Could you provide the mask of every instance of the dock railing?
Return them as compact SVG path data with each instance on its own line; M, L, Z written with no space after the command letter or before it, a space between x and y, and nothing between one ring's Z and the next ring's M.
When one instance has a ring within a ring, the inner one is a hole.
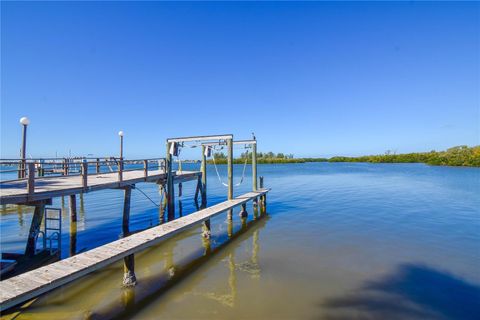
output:
M41 177L42 179L55 178L61 176L82 176L82 188L88 188L88 175L98 175L112 173L117 173L118 177L118 181L123 181L123 173L133 171L143 171L144 179L148 178L150 172L159 170L165 173L165 158L133 159L121 159L113 157L95 158L81 157L83 158L59 158L37 159L29 159L24 162L22 159L0 159L0 178L1 182L25 180L27 183L27 191L29 195L35 192L35 179ZM17 175L11 175L14 171ZM16 179L10 179L16 176Z

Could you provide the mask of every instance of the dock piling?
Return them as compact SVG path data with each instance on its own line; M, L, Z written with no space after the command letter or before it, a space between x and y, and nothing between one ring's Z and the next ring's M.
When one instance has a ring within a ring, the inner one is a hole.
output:
M28 175L27 186L28 194L29 196L33 195L35 188L35 164L33 163L28 163Z
M168 219L169 221L173 219L175 211L174 196L174 183L172 173L172 155L170 152L171 144L175 142L167 142L166 147L166 163L167 185L166 195L167 209L167 213Z
M131 202L131 194L132 186L125 186L124 189L124 205L123 209L122 230L122 237L126 237L130 234L129 227L130 212ZM134 270L134 255L132 254L124 257L124 269L123 286L128 287L135 286L137 282Z
M148 176L148 160L143 160L144 172L144 178L146 179Z
M36 238L40 230L41 222L42 222L45 210L45 202L36 203L28 236L25 254L27 257L31 257L35 254Z
M241 205L241 210L239 214L240 217L244 218L248 217L248 213L246 209L246 203L245 203Z
M88 177L88 163L84 162L82 162L81 166L82 184L83 189L85 190L87 189Z
M228 200L234 199L233 198L233 140L231 139L227 139L228 159Z
M76 222L77 220L76 200L76 196L75 194L71 194L69 197L69 201L70 217L71 218L70 221L72 222Z
M260 209L262 214L266 212L266 194L265 194L260 197L260 204L261 208ZM264 187L264 177L262 176L260 176L260 188L263 189Z

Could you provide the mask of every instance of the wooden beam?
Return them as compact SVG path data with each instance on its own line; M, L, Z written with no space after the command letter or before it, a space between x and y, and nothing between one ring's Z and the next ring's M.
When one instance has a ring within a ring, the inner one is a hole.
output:
M256 140L237 140L232 142L234 143L232 144L237 145L245 144L248 145L253 145L257 143ZM211 146L220 145L224 145L227 143L225 142L205 142L207 143L202 143L202 146Z
M228 198L229 200L233 199L233 143L232 139L228 139L227 142L228 156L227 154L228 172Z
M256 143L252 145L252 190L255 191L257 190L257 145Z
M232 143L235 145L244 144L253 145L257 143L257 141L255 140L237 140Z
M185 137L169 138L167 139L167 143L178 142L184 142L199 141L218 140L222 140L233 139L233 135L231 134L225 134L223 135L219 135L199 136Z

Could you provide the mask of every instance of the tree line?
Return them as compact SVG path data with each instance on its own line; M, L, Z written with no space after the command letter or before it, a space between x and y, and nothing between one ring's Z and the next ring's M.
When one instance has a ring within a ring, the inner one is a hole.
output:
M389 151L382 155L374 155L355 157L347 157L339 156L328 159L329 162L359 162L382 163L425 163L431 165L463 166L480 166L480 146L469 147L465 145L450 148L445 151L440 151L438 152L433 150L429 152L419 153L393 154Z
M434 151L419 153L414 153L396 154L389 151L381 155L373 155L354 157L337 156L330 158L295 158L293 154L289 154L268 152L263 153L258 151L257 156L257 163L262 164L285 163L325 162L357 162L380 163L425 163L431 165L466 166L480 167L480 146L469 147L465 145L450 148L444 151ZM233 162L237 164L246 162L251 163L251 153L243 152L239 158L235 158ZM223 152L214 153L216 164L225 164L227 161L227 157ZM214 163L211 159L208 163Z

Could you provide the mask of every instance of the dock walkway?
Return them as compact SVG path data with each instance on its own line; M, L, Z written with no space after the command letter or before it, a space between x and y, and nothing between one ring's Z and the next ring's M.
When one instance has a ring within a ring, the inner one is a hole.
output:
M194 225L207 220L217 215L240 205L244 206L247 202L264 196L270 189L261 189L257 191L253 191L169 222L135 234L55 263L25 273L0 282L0 311L22 303L77 279L145 249L158 243L167 237L179 232ZM132 181L138 178L131 178Z
M88 174L88 185L84 187L83 175L52 176L48 177L35 177L34 193L28 194L28 179L23 179L0 182L0 204L21 204L75 194L105 189L120 188L141 182L150 182L163 183L167 178L167 173L163 170L151 170L146 176L143 170L123 171L122 181L118 177L118 173L108 173ZM201 171L175 171L173 177L175 182L194 180L201 176Z

